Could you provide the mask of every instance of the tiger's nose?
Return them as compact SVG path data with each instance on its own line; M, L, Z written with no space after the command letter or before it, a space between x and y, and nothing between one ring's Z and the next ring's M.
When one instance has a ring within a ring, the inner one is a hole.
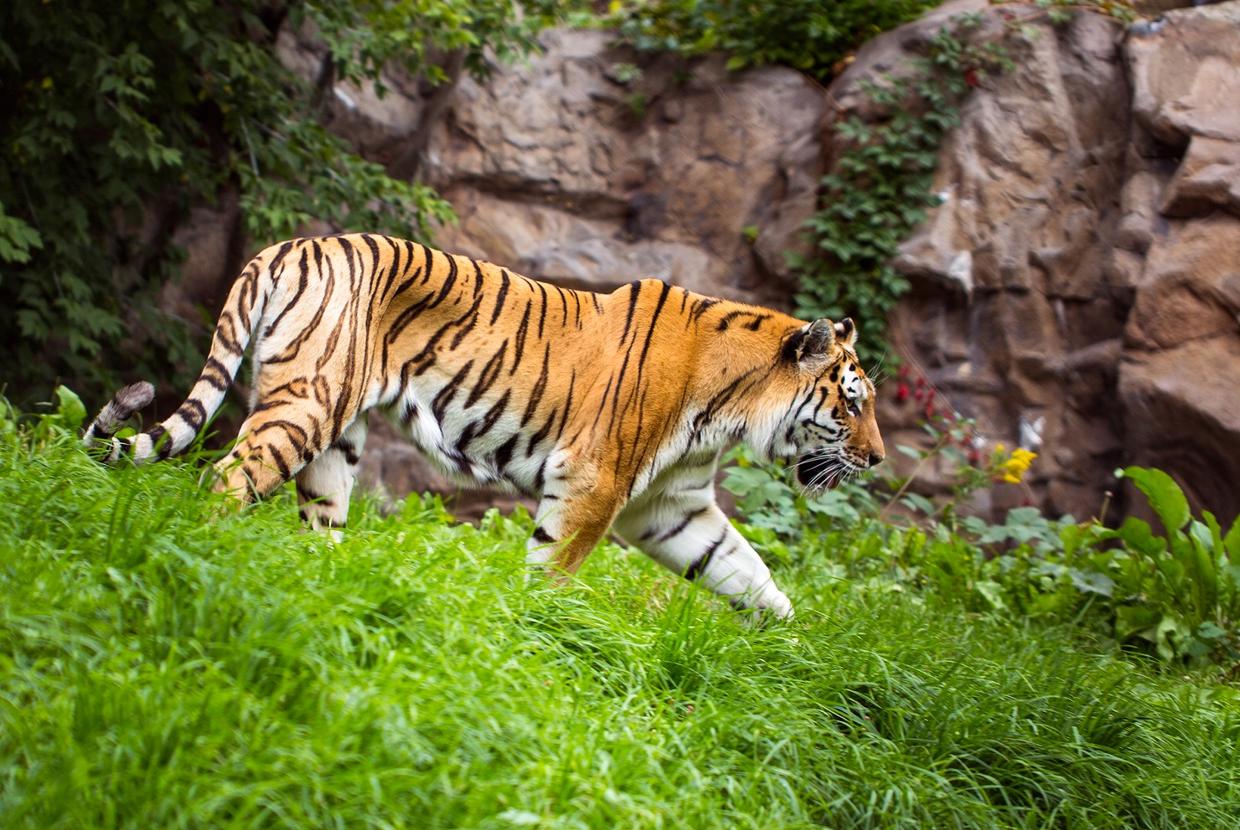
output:
M871 451L868 458L869 467L873 467L880 463L884 460L885 456L882 452L877 452Z

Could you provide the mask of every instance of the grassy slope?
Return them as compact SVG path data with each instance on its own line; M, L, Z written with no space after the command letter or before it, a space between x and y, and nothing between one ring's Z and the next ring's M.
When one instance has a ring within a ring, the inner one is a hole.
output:
M746 630L731 612L637 557L610 546L596 553L575 585L560 589L522 579L524 523L495 517L478 528L450 524L433 504L410 500L402 516L385 518L361 505L346 541L337 545L300 530L287 496L222 520L184 465L104 471L66 442L34 452L0 438L0 826L679 827L1230 827L1240 823L1240 718L1204 689L1160 679L1133 664L1080 652L1067 634L960 616L901 594L867 594L831 579L829 563L805 562L777 573L800 614L793 624Z

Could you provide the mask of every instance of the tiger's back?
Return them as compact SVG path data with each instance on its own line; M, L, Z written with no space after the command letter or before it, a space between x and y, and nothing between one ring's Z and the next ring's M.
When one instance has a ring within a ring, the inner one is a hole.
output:
M866 445L839 464L866 467L881 455L870 386L851 351L852 322L806 324L778 312L698 295L653 279L633 282L607 295L565 289L526 278L502 267L380 235L355 234L289 241L262 251L244 269L221 312L208 361L185 403L165 422L125 442L113 438L111 455L165 456L182 450L219 405L250 344L255 367L251 407L232 452L218 463L219 487L244 500L264 495L295 477L303 516L314 525L343 526L370 410L381 409L439 466L466 481L506 484L540 500L529 557L572 573L615 519L658 561L704 579L708 586L782 613L790 608L759 559L714 507L713 473L720 448L744 437L772 456L797 452L808 430L847 449L849 439ZM123 389L86 432L87 443L109 438L119 421L149 400L149 385ZM816 424L831 394L868 404L868 422L851 429L838 400ZM733 562L739 574L706 573L715 557ZM799 425L797 419L816 399L814 416Z

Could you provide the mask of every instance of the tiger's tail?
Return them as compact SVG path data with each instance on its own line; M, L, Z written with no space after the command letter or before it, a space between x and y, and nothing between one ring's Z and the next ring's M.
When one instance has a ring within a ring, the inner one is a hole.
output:
M203 369L185 400L173 414L158 424L130 438L121 439L114 436L121 424L134 413L148 405L154 397L154 386L144 381L124 387L102 409L83 434L82 442L89 449L105 442L111 443L105 461L112 462L127 454L137 463L153 457L164 459L181 452L190 444L206 422L219 408L243 361L244 352L263 317L272 292L274 263L266 268L270 248L253 259L234 283L216 325L211 348Z

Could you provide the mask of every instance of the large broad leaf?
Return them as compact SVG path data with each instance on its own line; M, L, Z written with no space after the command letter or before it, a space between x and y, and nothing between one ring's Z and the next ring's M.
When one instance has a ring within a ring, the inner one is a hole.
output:
M55 390L57 398L57 409L56 414L62 426L69 430L75 431L80 429L87 415L85 407L78 395L62 384Z
M1135 466L1129 466L1122 471L1123 477L1130 479L1146 496L1151 506L1159 517L1168 533L1172 534L1183 528L1191 516L1187 500L1181 489L1169 475L1160 470Z
M1170 615L1164 615L1156 627L1155 644L1160 657L1167 661L1171 661L1181 654L1187 653L1194 639L1192 629L1179 619Z
M1146 556L1153 557L1166 550L1165 541L1154 535L1148 523L1143 520L1133 517L1128 517L1118 530L1118 534L1128 549Z
M1154 608L1142 605L1132 605L1116 607L1116 637L1122 642L1133 636L1140 636L1152 642L1156 641L1156 627L1162 617L1161 612Z
M1237 560L1240 560L1240 517L1236 517L1229 531L1223 540L1223 545L1233 563L1240 564Z

